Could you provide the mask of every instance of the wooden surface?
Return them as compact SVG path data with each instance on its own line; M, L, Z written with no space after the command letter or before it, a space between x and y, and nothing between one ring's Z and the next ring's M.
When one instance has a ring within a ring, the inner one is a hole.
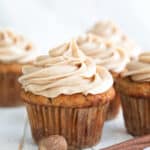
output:
M32 139L29 124L27 118L27 116L26 111L24 107L19 107L21 108L0 108L0 116L1 114L0 121L0 140L1 150L19 150L19 147L20 143L22 143L22 148L20 148L20 150L36 150L38 149L33 140ZM100 143L96 146L85 150L97 150L101 148L115 144L132 138L132 136L126 133L125 126L124 128L122 114L120 111L120 113L116 119L115 120L106 122L104 126L102 138ZM24 140L23 138L24 135Z

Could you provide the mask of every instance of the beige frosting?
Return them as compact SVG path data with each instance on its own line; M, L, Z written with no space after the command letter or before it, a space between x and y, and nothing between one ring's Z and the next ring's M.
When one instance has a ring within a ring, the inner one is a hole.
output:
M138 56L140 54L141 50L135 43L135 42L130 39L123 32L120 28L119 26L118 26L113 22L109 20L105 20L107 21L100 21L95 24L88 32L91 33L95 34L108 41L114 45L116 47L120 47L126 50L127 54L131 57L134 58Z
M123 71L125 67L128 62L128 57L124 50L120 48L113 47L112 44L105 40L95 35L91 34L85 34L87 35L80 36L78 39L78 44L80 48L86 55L92 57L95 62L97 65L101 65L107 68L108 70L119 73Z
M138 60L131 61L127 66L127 72L126 72L122 75L126 76L130 76L133 81L142 82L150 82L150 52L145 52L140 55Z
M29 91L37 95L40 95L51 98L56 97L61 94L71 95L72 94L79 93L83 93L84 95L91 94L97 94L105 92L112 86L113 82L112 76L111 75L106 69L102 67L96 68L96 66L94 62L89 58L84 55L79 49L76 43L76 41L72 40L72 41L66 44L60 46L54 49L50 50L49 55L39 57L35 60L34 65L27 66L23 68L23 76L19 78L19 82L22 84L25 91Z
M32 60L34 55L33 52L33 45L26 39L22 36L15 33L12 30L8 29L0 29L0 62L8 63L13 62L21 63L25 63Z

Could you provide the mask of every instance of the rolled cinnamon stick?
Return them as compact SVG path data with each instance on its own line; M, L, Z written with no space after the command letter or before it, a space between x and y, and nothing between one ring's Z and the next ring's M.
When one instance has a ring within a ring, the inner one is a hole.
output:
M137 150L143 150L145 148L150 146L150 135L145 135L147 136L144 136L132 139L118 144L113 145L109 147L101 149L102 150L134 150L132 149Z

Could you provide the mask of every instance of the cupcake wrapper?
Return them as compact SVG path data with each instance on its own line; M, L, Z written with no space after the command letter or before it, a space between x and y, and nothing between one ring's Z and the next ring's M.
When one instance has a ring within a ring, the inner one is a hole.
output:
M20 93L21 87L18 82L18 79L19 75L12 73L0 73L0 106L6 107L7 106L16 106L24 104L21 101Z
M27 110L30 122L32 133L33 139L37 142L44 137L57 134L61 135L65 137L67 141L69 146L77 147L78 148L89 147L94 145L98 143L101 137L101 134L106 113L108 105L108 103L101 105L97 107L81 108L66 108L51 106L44 106L33 104L26 103Z
M120 100L120 96L117 92L116 95L114 99L110 101L110 102L106 116L106 120L110 120L115 118L118 114L120 109L121 104Z
M148 134L150 133L150 98L138 98L125 95L121 94L121 100L123 109L123 113L125 121L125 124L128 132L135 136L138 136Z

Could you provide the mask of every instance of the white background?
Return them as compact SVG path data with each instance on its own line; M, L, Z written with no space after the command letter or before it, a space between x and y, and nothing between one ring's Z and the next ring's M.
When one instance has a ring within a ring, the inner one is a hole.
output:
M14 27L18 31L22 32L35 41L40 48L45 51L51 47L63 41L79 34L83 32L96 21L100 19L111 19L117 22L123 29L127 33L136 40L143 49L149 49L150 45L149 39L150 31L150 0L0 0L0 26Z
M39 48L42 53L44 53L48 50L55 45L71 38L87 30L96 21L100 19L111 19L118 23L126 33L132 37L144 50L149 50L150 44L149 40L150 30L150 0L73 0L75 1L69 0L0 0L0 27L11 27L16 29L14 30L21 32L34 41ZM23 134L23 130L26 118L26 113L25 108L7 108L9 109L0 108L0 115L1 113L0 122L0 150L14 150L18 149L19 143ZM132 138L128 133L127 135L123 122L122 114L120 114L116 120L105 123L103 134L101 142L98 146L93 148L95 150L102 147L107 146ZM25 131L25 141L24 145L23 150L36 150L37 148L35 144L33 143L28 125Z

